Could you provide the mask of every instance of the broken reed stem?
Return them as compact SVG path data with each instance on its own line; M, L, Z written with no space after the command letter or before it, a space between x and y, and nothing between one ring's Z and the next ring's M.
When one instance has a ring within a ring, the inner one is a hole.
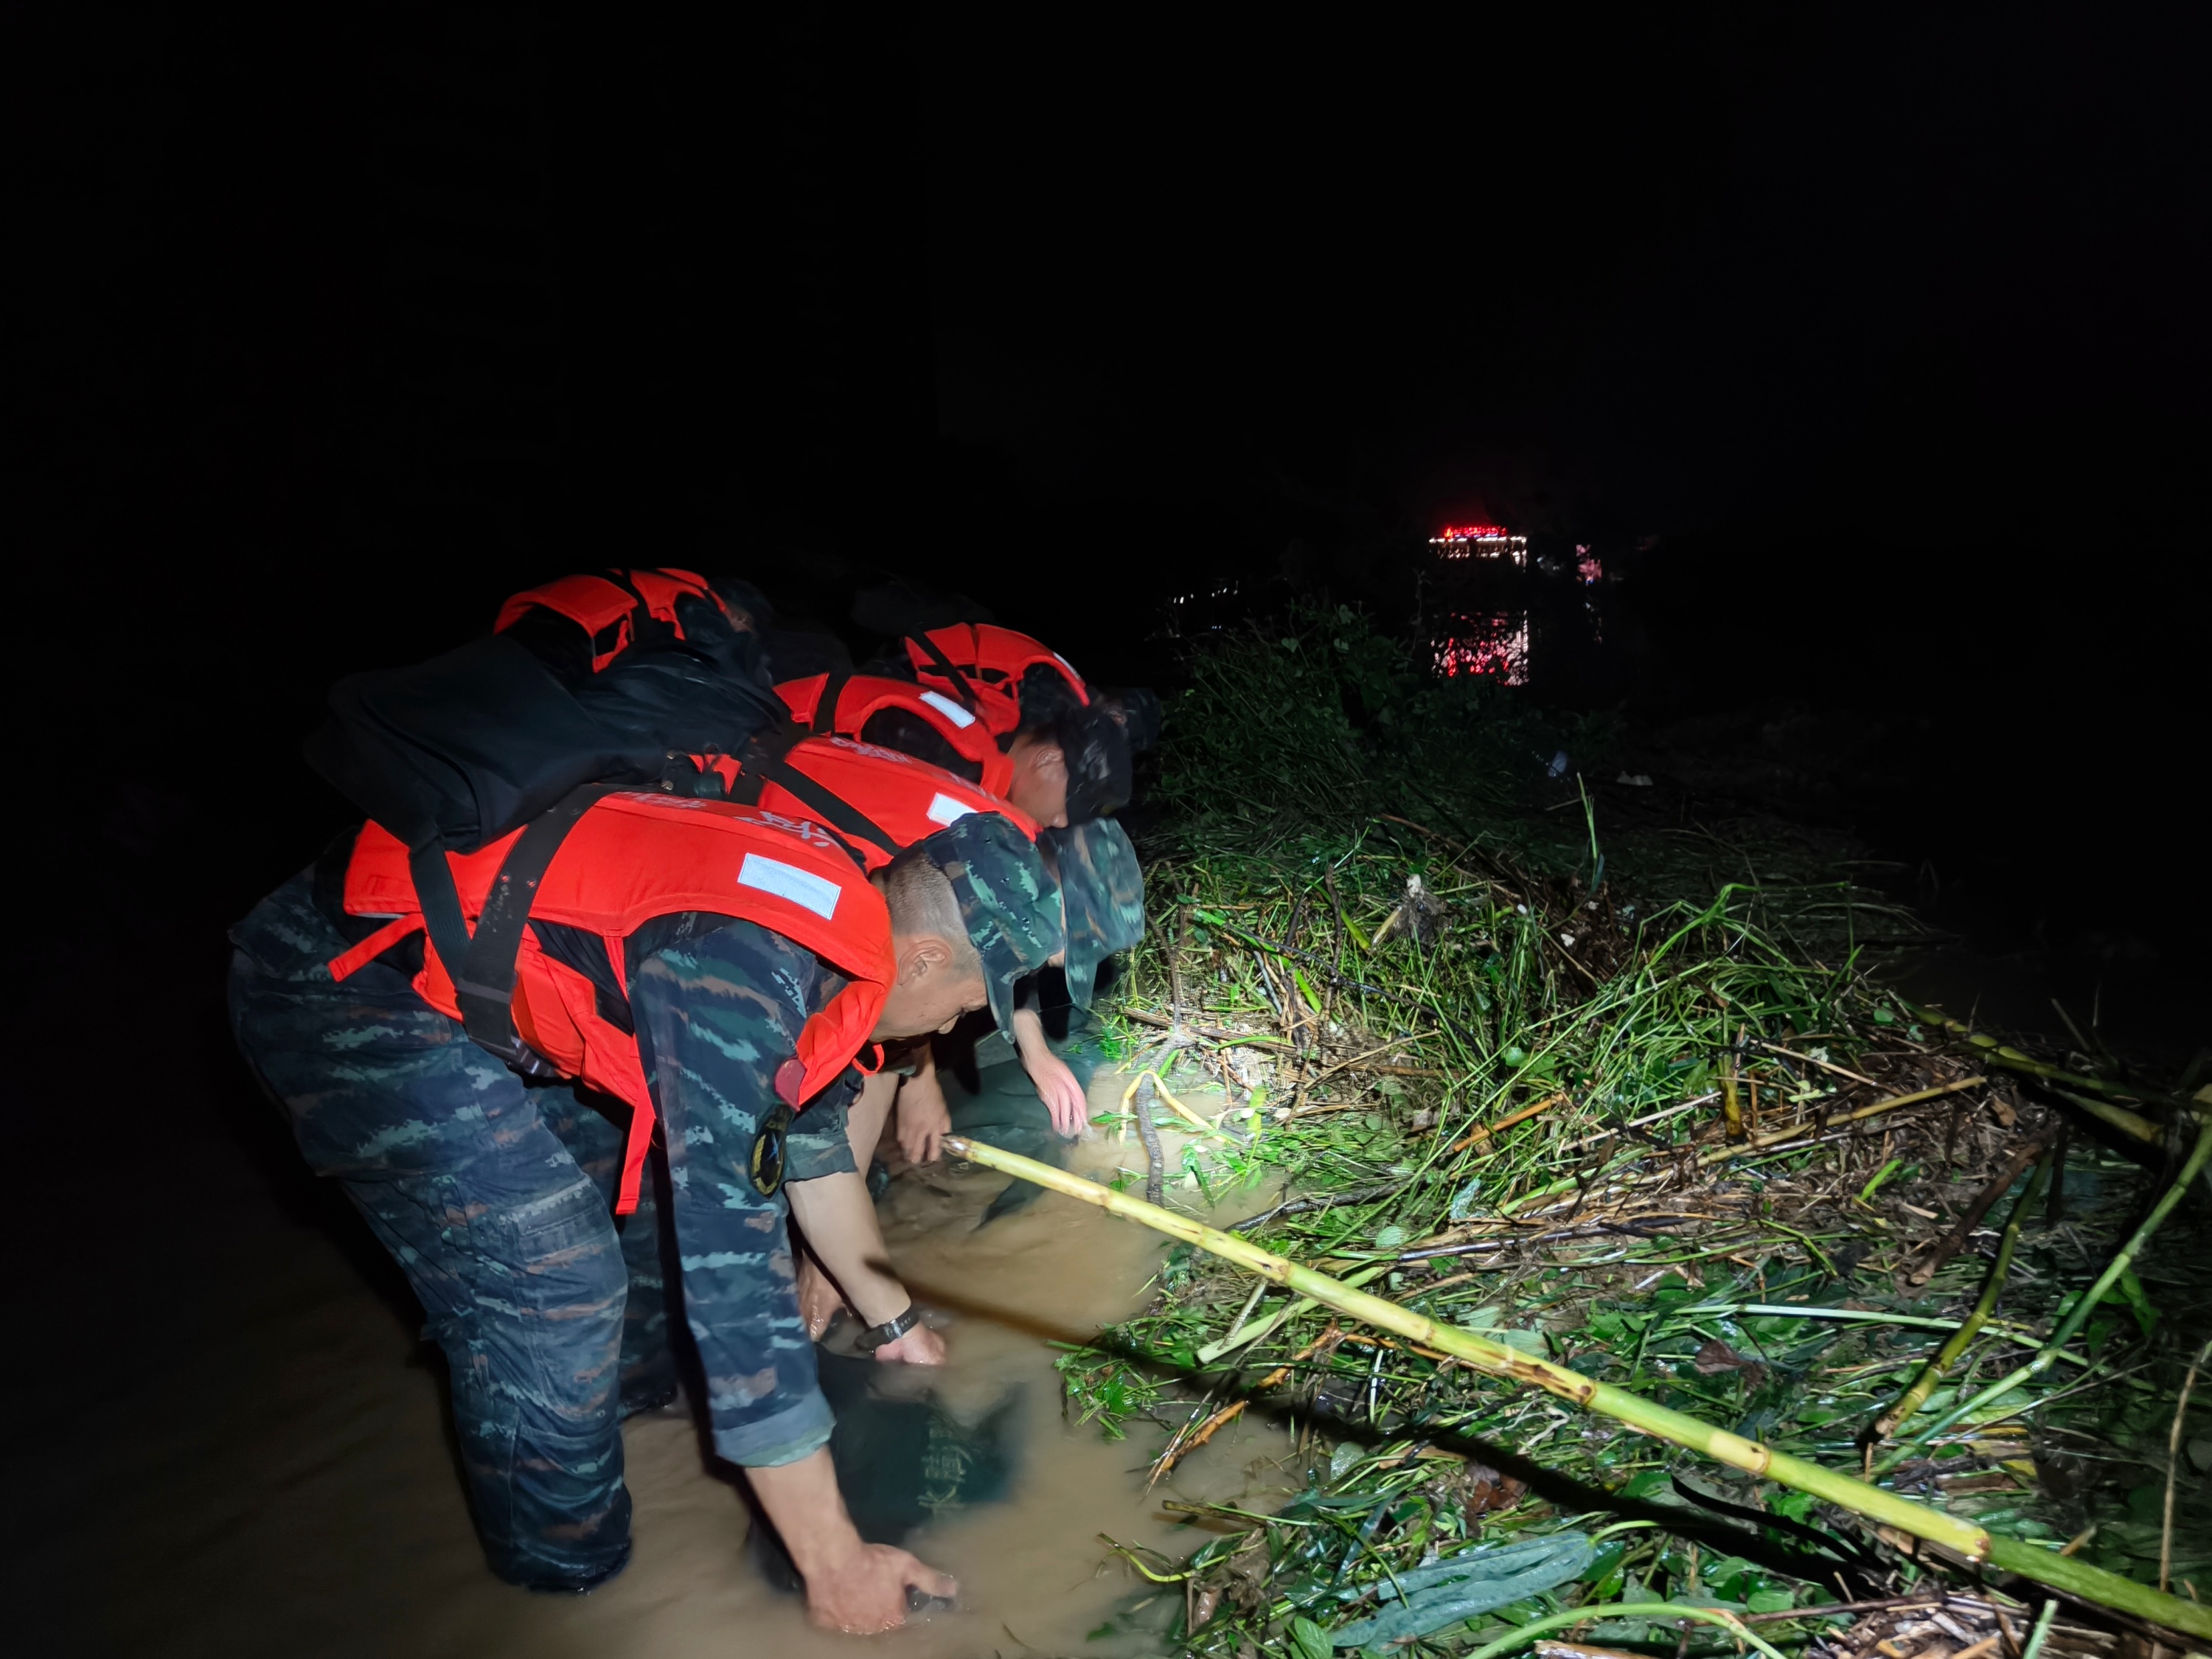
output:
M1740 1145L1714 1148L1700 1155L1697 1162L1701 1169L1849 1124L1907 1106L1949 1095L1985 1083L1987 1079L1976 1075L1936 1087L1884 1099L1852 1111L1763 1135Z
M2047 1151L2041 1157L2028 1185L2013 1207L2003 1231L1996 1258L1987 1273L1980 1297L1970 1315L1929 1362L1895 1406L1873 1425L1869 1449L1892 1437L1917 1413L1942 1376L1976 1337L1994 1309L2007 1279L2024 1219L2039 1198L2053 1162Z
M1485 1376L1537 1388L1652 1437L1672 1442L1761 1479L1771 1480L1952 1552L1972 1564L1984 1563L2055 1586L2075 1596L2196 1635L2212 1637L2212 1608L2193 1605L2075 1559L2063 1559L2031 1544L1995 1536L1977 1525L1716 1427L1620 1389L1370 1294L1217 1229L1048 1165L961 1136L948 1136L945 1144L951 1152L1145 1224L1297 1291L1306 1298L1447 1355ZM2208 1128L2203 1147L2212 1148L2212 1128Z
M2212 1354L2212 1342L2208 1342L2191 1365L2179 1392L2169 1435L2168 1463L2165 1489L2160 1560L2159 1589L2163 1592L2169 1587L2177 1474L2181 1450L2185 1419L2189 1400L2200 1369Z
M1455 1154L1537 1115L1570 1099L1568 1095L1560 1091L1489 1124L1478 1126L1447 1148L1445 1157Z
M2045 1156L2047 1142L2039 1139L2018 1148L1996 1176L1988 1182L1953 1230L1932 1249L1926 1260L1906 1277L1906 1284L1916 1287L1926 1285L1967 1243L1995 1201L2008 1190L2029 1164ZM2039 1185L2043 1176L2039 1173L2036 1182Z
M1735 1053L1731 1051L1723 1054L1721 1076L1722 1102L1726 1133L1731 1140L1741 1139L1745 1133L1744 1120L1738 1094ZM1739 1028L1735 1042L1740 1046L1743 1039L1743 1030Z
M1185 1457L1207 1443L1219 1429L1243 1415L1249 1401L1238 1400L1212 1413L1185 1438L1178 1437L1156 1462L1146 1486L1148 1492L1175 1468Z
M2048 1369L2159 1229L2212 1155L2212 1121L2203 1125L2189 1160L2153 1209L2030 1362L1988 1387L1954 1409L1908 1446L1900 1447L1881 1468L1886 1473L1911 1452Z

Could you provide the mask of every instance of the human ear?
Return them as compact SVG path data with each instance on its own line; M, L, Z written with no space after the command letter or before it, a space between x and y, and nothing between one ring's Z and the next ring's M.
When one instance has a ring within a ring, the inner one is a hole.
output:
M908 939L900 957L899 975L902 983L917 983L927 977L933 971L947 964L951 959L951 951L945 941L934 935L919 935Z

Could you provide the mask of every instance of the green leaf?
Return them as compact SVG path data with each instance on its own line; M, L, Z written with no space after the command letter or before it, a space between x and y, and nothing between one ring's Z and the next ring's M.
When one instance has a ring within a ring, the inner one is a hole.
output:
M1333 1649L1326 1632L1311 1620L1303 1615L1293 1617L1291 1630L1292 1640L1302 1659L1331 1659Z
M1302 969L1293 964L1291 969L1293 979L1303 997L1313 1011L1317 1013L1322 1010L1321 1000Z
M1395 1249L1404 1244L1409 1236L1406 1229L1401 1225L1392 1224L1383 1226L1375 1237L1376 1248L1382 1249Z
M1753 1591L1747 1600L1747 1610L1753 1613L1765 1613L1784 1611L1793 1605L1794 1598L1790 1591L1771 1589Z
M2107 1302L2124 1299L2133 1313L2144 1334L2148 1336L2154 1334L2160 1316L2150 1301L2143 1285L2131 1267L2123 1269L2116 1288L2118 1297L2108 1292L2104 1300Z

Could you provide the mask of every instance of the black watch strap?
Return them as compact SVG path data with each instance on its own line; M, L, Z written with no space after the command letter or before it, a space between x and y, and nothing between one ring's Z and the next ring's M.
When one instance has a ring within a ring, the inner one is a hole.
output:
M900 1339L921 1323L921 1314L918 1306L910 1303L908 1308L892 1319L862 1331L855 1340L856 1346L864 1352L870 1352Z

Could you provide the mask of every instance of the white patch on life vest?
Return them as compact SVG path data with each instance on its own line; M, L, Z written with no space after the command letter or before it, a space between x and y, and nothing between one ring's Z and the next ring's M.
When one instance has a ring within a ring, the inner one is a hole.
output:
M1054 659L1066 672L1070 678L1079 684L1082 684L1082 677L1066 659L1055 652L1052 653Z
M744 855L737 884L771 893L800 905L827 920L832 920L842 893L836 883L783 862L749 852Z
M977 809L941 793L933 795L926 815L931 821L948 826L961 817L972 813Z
M964 728L975 723L976 716L955 702L932 690L923 690L919 693L921 699L951 720L957 727Z

